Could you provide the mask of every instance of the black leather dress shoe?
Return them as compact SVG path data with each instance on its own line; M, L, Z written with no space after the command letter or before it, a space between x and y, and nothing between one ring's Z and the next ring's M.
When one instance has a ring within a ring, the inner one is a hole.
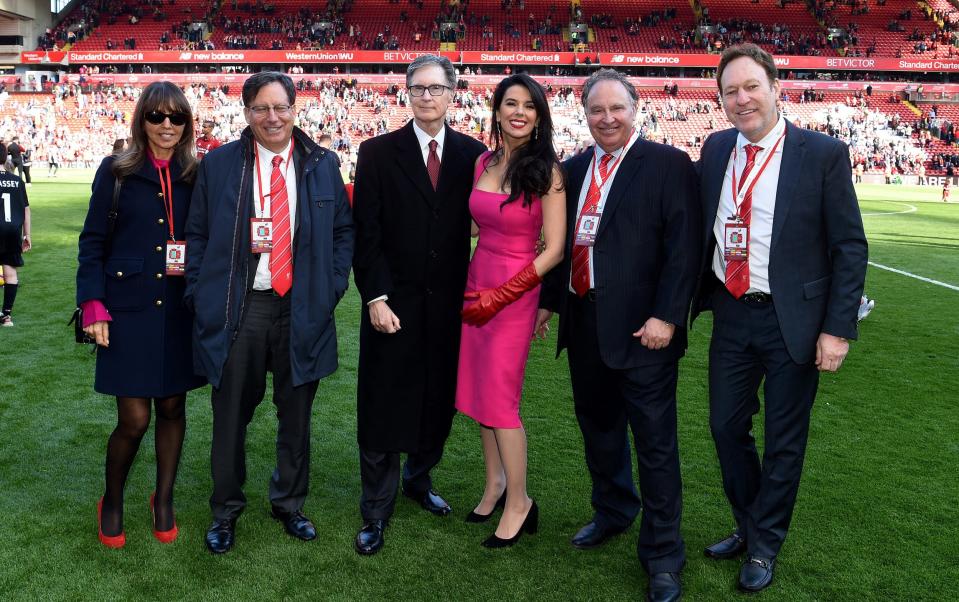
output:
M718 542L706 547L704 551L705 556L715 559L730 559L741 555L746 549L746 540L737 532L735 532L728 537Z
M384 546L384 532L387 525L387 520L372 520L365 524L358 533L355 539L354 545L357 552L362 555L372 555L378 552Z
M404 487L403 495L417 502L426 510L438 516L445 516L450 514L452 510L449 504L438 494L434 490L430 489L422 493L409 492Z
M596 547L604 543L608 539L625 531L625 528L604 528L591 521L577 532L571 540L573 547L580 549L588 549Z
M300 510L288 512L273 506L271 514L277 520L283 523L286 532L292 536L304 541L309 541L315 539L317 534L315 527L311 520L304 515Z
M775 560L756 556L749 555L743 563L740 572L738 585L741 590L748 592L758 592L770 585L773 579Z
M235 540L235 529L236 519L215 520L209 528L205 537L206 546L211 553L218 554L223 554L229 551L233 547Z
M679 573L663 572L650 575L647 596L647 602L675 602L680 600L682 594L680 577Z

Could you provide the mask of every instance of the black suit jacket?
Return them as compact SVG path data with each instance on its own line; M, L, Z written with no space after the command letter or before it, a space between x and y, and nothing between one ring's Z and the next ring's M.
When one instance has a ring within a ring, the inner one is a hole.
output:
M481 142L446 127L437 191L432 187L411 121L405 127L361 143L358 154L353 206L357 237L354 265L355 280L362 299L358 391L358 439L363 449L385 452L414 452L444 443L453 415L462 308L470 252L470 216L468 208L475 160L487 148ZM388 304L400 320L401 330L394 334L379 333L372 327L366 303L384 294L389 296Z
M769 281L775 309L787 350L796 363L807 363L814 360L816 342L821 332L850 339L857 337L857 313L867 267L867 245L852 177L848 148L843 142L823 134L798 128L786 120L786 132L775 204L769 264ZM738 133L736 129L726 129L709 137L703 147L699 164L701 197L704 218L702 234L704 252L701 261L701 285L693 306L692 319L709 307L709 295L718 283L712 272L712 257L717 244L713 230L725 173Z
M678 149L640 139L628 151L617 171L598 227L593 256L598 338L601 357L610 368L621 369L676 360L684 354L687 342L685 320L696 283L699 263L701 218L698 202L696 175L689 157ZM540 306L560 314L557 354L570 343L567 308L572 252L580 194L583 186L589 186L592 149L564 162L567 175L567 234L563 263L548 274L541 293ZM652 316L676 325L674 337L665 349L653 351L643 346L638 338L632 336Z

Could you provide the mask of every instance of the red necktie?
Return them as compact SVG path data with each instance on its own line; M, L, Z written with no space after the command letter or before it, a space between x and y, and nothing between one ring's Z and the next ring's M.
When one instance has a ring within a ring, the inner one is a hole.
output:
M436 151L438 144L436 140L431 140L429 143L429 152L427 162L427 170L434 190L438 189L437 188L440 169L440 160Z
M277 154L272 160L273 167L270 184L273 244L270 259L271 285L278 295L283 296L289 291L292 285L292 249L288 195L284 175L280 168L283 158Z
M575 292L581 297L585 295L589 288L590 283L589 246L574 244L573 248L571 284ZM600 189L594 177L591 177L585 200L576 225L576 231L579 231L579 224L584 214L595 213L601 196ZM601 180L605 182L608 172L608 167L613 155L608 153L601 158L599 168Z
M726 263L726 277L725 284L730 293L738 300L749 289L749 263L748 259L729 259ZM755 164L756 154L763 149L757 145L749 144L744 147L746 152L746 163L738 183L738 189L735 194L739 193L743 188L749 175ZM752 191L750 187L744 197L738 213L744 225L749 226L750 222L752 197ZM750 239L747 234L747 244Z

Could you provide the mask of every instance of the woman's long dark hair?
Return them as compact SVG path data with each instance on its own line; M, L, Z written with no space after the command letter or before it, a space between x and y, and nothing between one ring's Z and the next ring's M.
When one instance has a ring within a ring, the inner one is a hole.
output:
M195 176L197 165L194 147L194 126L192 113L189 103L181 89L171 82L160 81L149 84L140 95L133 114L128 148L117 155L112 167L114 175L121 179L139 170L144 163L149 145L144 123L146 114L152 111L171 112L178 112L188 115L182 136L174 149L172 160L182 168L181 180L191 182Z
M513 86L518 85L527 88L534 105L539 123L535 128L529 141L512 151L504 176L504 181L509 183L510 191L507 199L502 203L501 208L523 196L523 207L530 206L534 196L542 197L548 193L552 186L554 168L560 164L553 145L553 126L549 107L543 87L527 74L516 74L505 78L496 86L492 101L493 117L490 129L490 135L493 151L483 168L497 162L503 149L503 134L495 115L503 101L506 91Z

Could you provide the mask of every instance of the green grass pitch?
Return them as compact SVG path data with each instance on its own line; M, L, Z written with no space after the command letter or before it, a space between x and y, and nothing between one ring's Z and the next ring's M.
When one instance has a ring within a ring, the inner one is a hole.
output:
M443 461L434 474L435 486L455 507L452 517L437 519L400 497L383 552L372 558L358 557L351 544L358 526L358 454L355 439L355 389L359 300L353 287L337 310L341 369L320 384L313 418L311 490L305 509L321 533L314 543L294 541L268 515L267 483L274 458L275 414L269 401L260 406L248 432L248 508L238 523L236 548L223 558L210 556L202 541L208 522L210 419L208 389L197 390L188 399L188 431L176 494L180 539L168 547L152 539L147 503L155 473L152 434L145 438L126 490L126 549L112 552L96 540L95 503L102 491L104 445L115 420L113 400L92 392L93 355L72 343L66 322L73 307L76 240L86 208L92 173L63 171L59 179L38 178L31 190L35 250L27 254L12 328L0 330L0 600L68 599L323 600L628 600L641 598L647 583L635 557L637 527L594 551L574 551L567 540L590 516L589 483L573 411L565 358L553 360L554 340L533 344L522 411L529 438L529 489L542 508L541 531L508 550L488 551L479 546L494 525L468 525L462 520L482 493L483 466L477 426L458 416ZM959 291L870 266L865 292L878 302L840 373L822 377L796 513L771 588L759 596L771 600L959 600ZM738 563L705 560L701 548L732 529L707 422L706 355L710 326L708 314L692 331L689 354L680 365L679 424L685 501L683 531L689 557L683 578L686 600L734 600ZM959 287L959 204L941 204L939 188L863 186L859 189L872 262Z

